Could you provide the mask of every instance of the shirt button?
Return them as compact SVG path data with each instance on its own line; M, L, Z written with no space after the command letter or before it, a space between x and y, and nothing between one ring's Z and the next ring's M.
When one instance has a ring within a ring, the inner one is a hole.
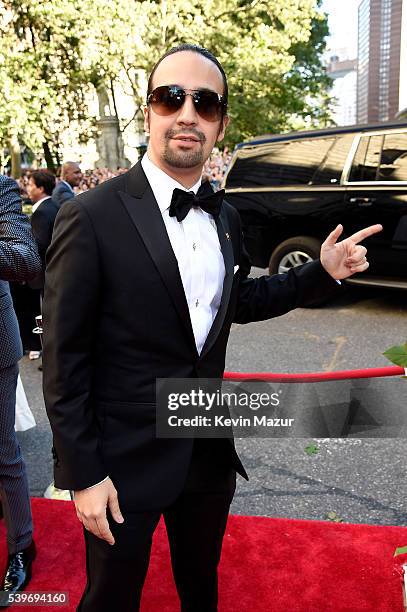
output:
M199 300L197 298L195 305L197 308L199 304Z
M196 249L196 245L195 241L192 245L193 250L195 251Z

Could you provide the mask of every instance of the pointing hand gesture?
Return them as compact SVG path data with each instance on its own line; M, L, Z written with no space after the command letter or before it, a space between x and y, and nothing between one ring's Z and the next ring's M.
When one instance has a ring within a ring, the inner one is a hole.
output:
M347 278L353 274L365 271L369 266L366 257L367 249L357 243L383 230L381 224L376 224L363 229L355 233L349 237L339 242L336 242L343 231L343 225L338 225L335 230L330 233L321 247L320 258L322 265L325 269L334 279L339 280Z

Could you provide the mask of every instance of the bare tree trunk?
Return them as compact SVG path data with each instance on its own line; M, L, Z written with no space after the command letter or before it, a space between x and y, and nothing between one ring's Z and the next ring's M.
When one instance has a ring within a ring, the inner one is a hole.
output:
M11 176L14 178L21 178L21 152L19 142L17 136L13 135L10 140L9 147L10 145L11 169Z
M44 141L43 143L43 147L44 155L47 166L48 169L54 173L55 173L55 163L51 152L50 149L48 141Z

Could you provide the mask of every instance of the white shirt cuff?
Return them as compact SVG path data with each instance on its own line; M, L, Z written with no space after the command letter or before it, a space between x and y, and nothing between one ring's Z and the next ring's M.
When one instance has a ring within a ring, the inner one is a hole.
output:
M106 478L99 482L95 484L88 487L86 487L86 489L90 489L102 483L103 482L105 482L109 477L108 475Z

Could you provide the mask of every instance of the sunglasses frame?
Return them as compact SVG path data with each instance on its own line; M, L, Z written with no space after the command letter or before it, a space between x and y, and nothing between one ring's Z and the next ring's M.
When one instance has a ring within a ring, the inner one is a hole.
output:
M176 108L170 112L164 114L161 116L169 116L179 111L182 107L185 101L187 95L191 96L193 101L195 110L200 117L208 121L213 122L217 121L226 115L227 111L227 101L225 96L211 90L205 89L187 89L175 84L169 85L162 85L155 88L147 97L147 105L154 104L151 99L158 90L166 89L170 95L172 89L174 90L173 94L181 96L182 100L179 108ZM212 119L202 116L197 105L200 101L199 94L208 94L206 93L214 94L217 98L219 111L219 115ZM198 98L194 97L198 95Z

